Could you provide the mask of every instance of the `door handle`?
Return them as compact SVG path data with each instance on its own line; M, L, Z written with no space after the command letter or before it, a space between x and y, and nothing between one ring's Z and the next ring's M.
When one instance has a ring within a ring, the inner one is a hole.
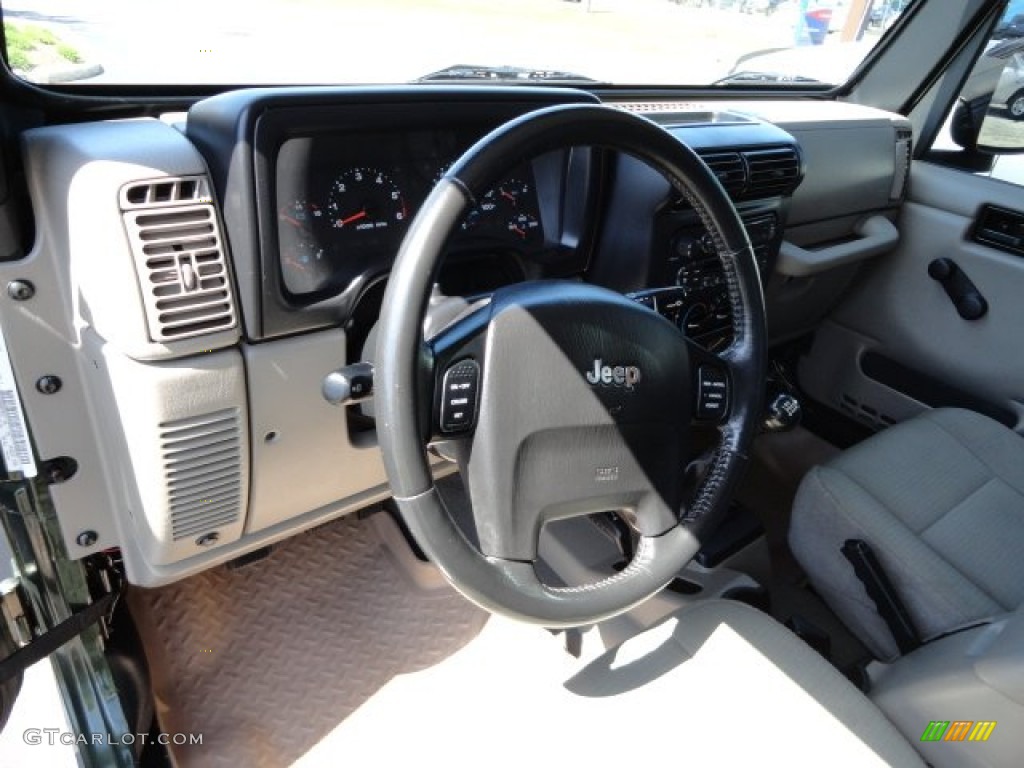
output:
M956 262L949 258L943 257L931 261L928 266L928 273L930 277L940 283L954 305L959 315L965 320L972 321L979 319L987 313L988 305L985 298Z

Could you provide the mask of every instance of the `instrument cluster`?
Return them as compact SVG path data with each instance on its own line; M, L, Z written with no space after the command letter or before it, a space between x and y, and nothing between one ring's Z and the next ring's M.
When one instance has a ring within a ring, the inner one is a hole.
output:
M459 154L479 135L478 131L442 130L363 134L330 134L291 138L283 143L277 156L275 193L279 263L283 286L290 296L320 298L341 292L355 279L389 271L410 221L432 188ZM449 251L468 251L530 259L547 248L543 216L532 164L522 164L481 197L478 205L469 210L449 241Z

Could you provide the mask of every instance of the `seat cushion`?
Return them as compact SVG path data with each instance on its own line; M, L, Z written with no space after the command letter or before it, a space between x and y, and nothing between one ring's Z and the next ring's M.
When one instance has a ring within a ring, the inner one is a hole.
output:
M435 667L395 678L295 765L335 765L340 755L350 764L478 766L569 765L721 766L776 765L813 767L924 766L922 760L882 712L809 646L767 615L734 601L706 600L686 608L581 667L543 630L495 617L473 643Z
M795 499L789 538L791 547L819 594L879 659L890 660L899 654L894 640L840 549L846 539L863 539L869 543L904 602L922 638L926 640L970 622L1019 607L1024 596L1024 438L991 419L964 409L937 409L890 428L811 470L802 482Z

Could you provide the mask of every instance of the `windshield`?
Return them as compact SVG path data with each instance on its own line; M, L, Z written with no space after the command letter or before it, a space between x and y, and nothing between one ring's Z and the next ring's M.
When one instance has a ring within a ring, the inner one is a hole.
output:
M905 0L387 0L2 0L8 63L17 75L35 83L116 84L217 84L469 82L564 82L650 85L769 84L802 83L831 85L843 82L908 4Z

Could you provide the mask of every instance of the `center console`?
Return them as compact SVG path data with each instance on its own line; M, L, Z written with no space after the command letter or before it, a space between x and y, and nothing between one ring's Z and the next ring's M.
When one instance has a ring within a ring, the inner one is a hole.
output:
M711 351L722 349L730 343L732 336L732 318L722 265L714 246L712 235L699 223L686 222L675 228L667 247L660 281L665 286L632 293L634 299L657 311L675 324L689 337ZM773 267L780 246L782 235L778 211L757 210L742 216L761 274L766 276Z
M614 183L608 200L600 250L590 265L590 280L626 294L658 311L698 344L715 353L728 345L732 337L732 318L722 266L712 237L688 196L674 187L660 174L633 157L619 157L614 166ZM704 112L700 110L660 120L667 130L700 156L733 204L744 225L765 282L776 266L793 193L803 180L804 165L801 147L793 136L781 128L745 114L729 112ZM635 222L651 222L647 227L635 226Z

